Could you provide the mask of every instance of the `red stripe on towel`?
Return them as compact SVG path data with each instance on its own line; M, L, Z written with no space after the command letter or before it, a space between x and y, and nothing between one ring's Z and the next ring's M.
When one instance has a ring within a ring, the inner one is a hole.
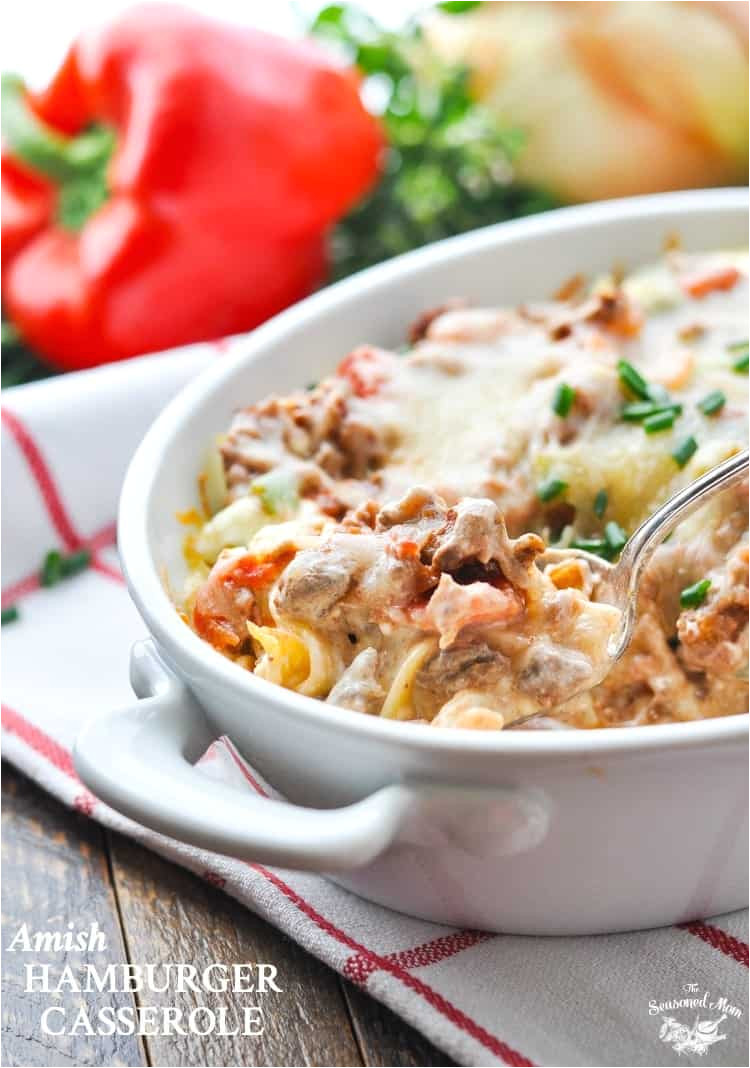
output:
M96 553L94 553L91 562L91 568L102 575L121 585L125 585L125 580L120 570L116 567L108 563L104 560Z
M2 591L2 607L4 608L14 603L38 589L40 585L39 578L39 572L36 571L15 583L11 584Z
M389 959L408 969L428 966L450 958L462 951L495 937L492 933L468 929L449 934L411 948L388 955ZM345 963L344 974L355 983L364 984L372 973L371 963L358 955L354 955Z
M466 949L496 937L489 932L468 929L455 932L390 956L404 966L408 968L428 966L449 958Z
M442 995L413 975L394 960L380 955L366 948L334 925L324 917L274 873L260 865L250 864L249 866L267 879L293 904L322 930L340 943L347 946L373 965L373 971L382 970L394 976L458 1028L469 1035L510 1066L533 1066L533 1063L496 1036L492 1034L450 1002Z
M49 517L59 536L68 550L73 550L81 547L82 539L75 529L68 515L53 477L40 448L29 431L17 416L5 406L2 410L2 421L20 449L37 484L45 504Z
M70 752L63 747L44 732L7 705L3 704L1 710L2 728L13 734L56 768L80 784L80 780L75 770ZM74 797L72 807L84 815L91 817L98 803L98 799L84 788L82 792Z
M679 924L678 927L699 938L713 948L748 968L749 948L746 943L715 926L701 921L694 921L689 923Z
M44 732L8 706L3 704L1 709L2 723L3 728L16 736L60 771L77 781L80 782L73 765L71 754L63 747Z
M261 785L251 773L244 762L235 750L233 745L229 739L225 737L221 740L224 742L224 747L246 780L256 792L264 798L268 798L268 793Z

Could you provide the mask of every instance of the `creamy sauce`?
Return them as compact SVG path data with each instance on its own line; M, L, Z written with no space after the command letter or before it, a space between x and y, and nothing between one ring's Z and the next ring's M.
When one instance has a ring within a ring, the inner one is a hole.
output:
M608 529L626 536L672 493L744 446L747 438L747 376L740 363L747 348L747 257L733 252L698 257L676 253L616 284L607 278L571 301L534 304L516 310L452 308L425 318L412 349L402 356L363 346L344 359L337 373L311 392L270 400L240 413L221 444L223 464L213 464L207 497L224 505L189 541L193 574L184 600L187 619L226 654L275 681L365 712L463 726L498 727L540 706L577 727L650 722L742 712L747 697L737 667L747 643L745 495L728 493L688 522L657 553L646 579L633 648L603 684L563 704L570 693L590 689L601 676L606 637L618 623L612 609L598 603L590 574L535 574L533 597L507 556L484 552L476 524L454 568L433 564L474 499L489 517L502 513L512 540L533 531L560 546L592 541L613 558ZM638 402L639 373L654 412L672 411L665 424L649 434L644 418L623 417ZM408 514L413 487L424 486L441 521ZM317 592L338 590L322 616L310 606L316 580ZM684 591L707 577L710 591L697 603L684 602ZM249 567L263 573L242 587L236 573ZM303 577L296 600L287 596L294 573ZM386 517L394 509L401 517L391 533ZM506 613L513 596L521 606L514 619ZM709 394L715 397L711 412L702 409Z

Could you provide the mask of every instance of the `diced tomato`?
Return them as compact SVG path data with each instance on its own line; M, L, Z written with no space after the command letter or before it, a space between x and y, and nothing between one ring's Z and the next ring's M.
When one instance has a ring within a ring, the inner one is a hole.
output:
M241 641L230 621L226 617L213 613L202 605L200 600L197 600L193 610L193 625L199 636L221 651L235 649L240 645Z
M725 291L730 289L736 284L740 277L740 272L735 266L725 266L712 268L690 275L684 276L680 281L682 289L690 296L697 299L703 298L710 293L719 290Z
M193 611L193 624L198 634L220 651L236 651L246 639L246 622L251 616L255 603L251 592L270 585L278 576L294 556L294 552L286 552L272 558L261 559L249 553L239 556L220 557L196 595Z
M224 577L224 584L235 588L241 588L255 590L271 584L276 579L293 557L295 553L287 552L269 559L260 559L250 554L239 558Z
M363 398L376 394L384 383L391 377L395 362L395 357L387 351L370 346L361 346L351 352L338 367L337 374L347 379L356 395Z

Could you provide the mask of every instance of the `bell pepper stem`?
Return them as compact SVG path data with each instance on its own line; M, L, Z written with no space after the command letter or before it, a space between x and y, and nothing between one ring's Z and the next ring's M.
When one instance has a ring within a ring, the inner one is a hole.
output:
M106 170L116 142L113 131L104 125L94 125L73 137L66 137L42 121L30 108L22 79L12 74L3 74L1 120L3 141L13 155L32 170L49 178L59 186L58 221L67 229L78 230L107 197Z

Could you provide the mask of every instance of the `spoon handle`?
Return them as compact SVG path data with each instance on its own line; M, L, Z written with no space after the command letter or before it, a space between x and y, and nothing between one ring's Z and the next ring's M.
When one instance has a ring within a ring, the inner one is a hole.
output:
M620 657L629 642L636 616L638 588L644 571L655 550L678 524L724 489L741 481L748 471L748 451L746 450L729 458L675 494L637 529L629 539L617 564L609 576L609 582L616 596L616 603L624 606L622 623L618 633L612 638L610 653L616 660Z

